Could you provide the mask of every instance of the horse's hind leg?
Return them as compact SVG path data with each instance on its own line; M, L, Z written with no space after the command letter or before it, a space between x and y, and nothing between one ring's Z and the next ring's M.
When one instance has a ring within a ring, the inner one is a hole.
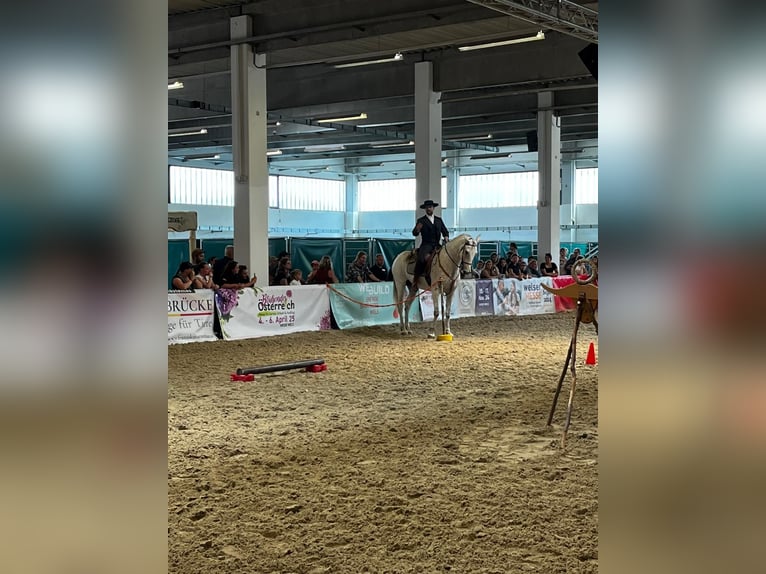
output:
M406 334L404 317L403 312L403 308L404 306L400 298L403 296L403 285L401 289L397 287L396 282L394 285L394 295L396 303L396 308L399 316L400 328L400 335L405 335Z
M432 291L432 297L434 313L433 321L428 334L428 338L435 338L435 331L436 327L439 317L439 310L441 299L440 291L437 288Z
M407 301L404 306L404 319L405 331L401 334L407 334L411 335L412 333L409 314L410 314L410 310L413 300L413 292L411 289L408 294Z

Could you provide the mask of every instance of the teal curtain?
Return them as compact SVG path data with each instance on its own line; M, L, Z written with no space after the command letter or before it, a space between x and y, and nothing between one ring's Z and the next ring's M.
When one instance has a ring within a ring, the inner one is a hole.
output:
M280 252L286 251L290 252L289 245L289 240L286 238L269 238L268 243L268 249L269 257L278 257Z
M233 239L229 238L225 239L203 239L201 247L204 251L206 260L207 260L214 256L220 259L224 256L226 245L233 245Z
M176 273L181 262L189 260L189 240L168 240L168 289L172 289L171 282L173 277Z
M343 239L291 239L291 246L290 256L293 269L302 269L304 282L311 269L311 261L315 259L320 260L325 254L331 257L334 272L341 282L346 270L342 267L343 263L342 255L343 249Z
M377 253L382 253L384 257L387 269L391 269L394 260L400 253L413 249L415 243L414 239L410 240L404 239L374 239L374 252L371 263L374 264L374 259Z

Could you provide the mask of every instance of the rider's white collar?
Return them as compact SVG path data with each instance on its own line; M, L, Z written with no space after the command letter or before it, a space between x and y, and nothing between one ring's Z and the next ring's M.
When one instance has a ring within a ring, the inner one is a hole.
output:
M434 222L434 215L430 215L426 214L426 216L433 225Z

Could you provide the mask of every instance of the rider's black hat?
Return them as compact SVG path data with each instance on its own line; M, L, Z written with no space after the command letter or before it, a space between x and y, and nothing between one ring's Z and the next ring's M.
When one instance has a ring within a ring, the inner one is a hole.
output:
M437 207L439 204L432 201L433 200L428 199L424 201L424 203L419 208L424 209L428 207Z

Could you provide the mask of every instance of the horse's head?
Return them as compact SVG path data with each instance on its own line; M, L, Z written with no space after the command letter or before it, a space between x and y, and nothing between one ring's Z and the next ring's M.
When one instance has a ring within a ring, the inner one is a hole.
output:
M476 255L478 248L478 242L468 235L465 235L465 241L461 250L461 273L468 274L472 273L472 263Z

